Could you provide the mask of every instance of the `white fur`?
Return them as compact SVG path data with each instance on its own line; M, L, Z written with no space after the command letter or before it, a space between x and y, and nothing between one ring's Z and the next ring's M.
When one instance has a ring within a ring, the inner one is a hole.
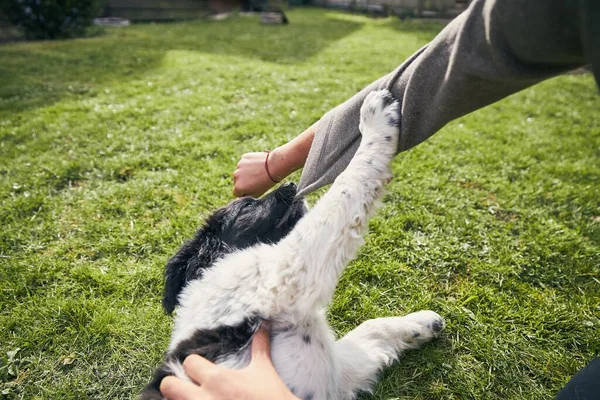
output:
M385 183L391 177L389 166L397 147L398 127L393 122L399 118L399 104L384 101L390 92L380 91L368 95L362 107L360 128L363 136L361 144L354 158L325 195L308 214L301 219L291 233L277 244L271 245L264 244L230 254L206 271L201 279L190 282L181 293L170 347L170 351L197 330L237 324L250 316L259 316L269 321L272 332L287 332L274 336L271 349L274 364L282 379L300 398L317 400L352 399L359 390L369 391L376 378L377 372L398 358L402 352L432 339L443 325L442 317L431 311L422 311L402 317L380 318L367 321L336 342L324 314L343 270L356 255L368 227L368 220L375 210ZM247 364L250 350L245 349L242 353L218 362L230 367L239 368Z
M181 379L186 381L191 382L191 380L186 374L182 364L180 362L176 361L167 361L166 363L166 367L177 377Z

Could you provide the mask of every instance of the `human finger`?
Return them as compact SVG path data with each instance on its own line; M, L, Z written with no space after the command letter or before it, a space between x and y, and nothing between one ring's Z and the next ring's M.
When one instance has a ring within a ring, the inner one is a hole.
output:
M238 168L233 174L233 195L236 197L242 197L244 196L240 180L239 181L240 175L240 171Z
M180 379L174 376L167 376L162 381L160 385L160 392L170 400L197 400L201 399L200 387L191 382Z
M195 354L187 356L183 363L183 367L187 376L197 383L202 384L206 380L215 375L221 368L204 358Z
M247 179L244 175L244 172L238 168L234 172L232 175L233 179L233 195L238 198L242 197L247 196Z
M234 197L239 198L248 196L248 195L245 191L243 186L241 185L236 185L238 184L234 185L233 192Z
M252 360L259 359L268 359L271 364L270 345L270 337L268 329L263 325L261 326L254 336L252 341L251 348L251 352Z

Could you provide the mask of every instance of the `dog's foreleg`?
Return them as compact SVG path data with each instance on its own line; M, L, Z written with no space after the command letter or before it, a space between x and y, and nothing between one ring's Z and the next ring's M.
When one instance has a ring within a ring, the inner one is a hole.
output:
M340 388L344 393L344 398L352 399L357 391L369 391L376 380L377 374L383 367L388 366L400 356L403 351L416 348L438 336L444 326L444 320L436 313L432 311L420 311L401 317L378 318L366 321L335 343L335 356L340 367Z
M290 261L280 270L281 288L286 288L285 293L279 290L277 295L287 297L297 312L302 305L314 311L314 305L324 305L330 301L339 278L349 261L355 257L368 227L368 220L374 211L378 198L382 195L384 186L391 177L389 165L396 152L399 133L399 104L386 89L370 93L366 98L361 109L361 117L360 128L362 135L361 143L354 157L346 169L336 180L330 189L308 214L302 219L290 234L280 243L282 250L291 254Z

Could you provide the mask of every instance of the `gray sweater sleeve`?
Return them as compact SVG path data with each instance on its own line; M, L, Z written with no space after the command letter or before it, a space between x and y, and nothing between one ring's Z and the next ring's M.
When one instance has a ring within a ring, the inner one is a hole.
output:
M432 41L395 70L371 84L353 97L324 115L318 123L315 137L299 185L301 194L306 194L334 181L350 162L360 142L359 111L366 94L373 90L388 88L401 103L401 119L399 125L399 153L419 144L452 120L483 107L548 78L587 64L591 64L597 81L600 77L600 0L474 0L468 9L454 20Z

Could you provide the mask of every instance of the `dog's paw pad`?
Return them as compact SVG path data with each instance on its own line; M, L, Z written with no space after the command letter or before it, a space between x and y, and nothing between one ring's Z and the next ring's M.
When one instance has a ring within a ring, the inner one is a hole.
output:
M440 316L439 318L434 320L431 324L430 327L433 332L438 333L442 331L445 325L444 321Z

